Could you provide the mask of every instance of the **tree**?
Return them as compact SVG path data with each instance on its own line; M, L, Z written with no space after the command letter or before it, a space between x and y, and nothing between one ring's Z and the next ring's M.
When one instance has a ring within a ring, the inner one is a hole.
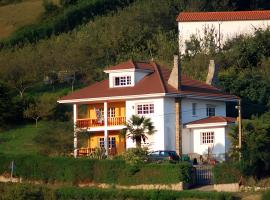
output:
M37 99L35 103L30 103L29 107L24 111L24 115L26 118L30 118L35 120L36 128L38 125L38 120L43 117L48 117L53 111L56 105L56 100L54 97L46 95L44 95Z
M269 175L270 169L270 122L269 123L270 116L270 112L263 114L260 118L256 117L251 120L243 120L243 136L242 147L240 150L242 157L241 161L243 164L243 169L244 174L248 176L252 175L254 177L259 179L265 176ZM232 129L230 134L231 138L232 146L230 150L231 156L234 160L238 158L239 148L237 148L238 142L238 128L237 126Z
M142 140L145 142L147 138L146 134L147 135L153 135L155 132L155 130L150 118L146 118L143 116L132 115L131 117L126 124L126 128L122 129L122 133L128 137L126 138L131 138L132 140L136 142L136 147L139 148L141 147L141 142Z
M40 153L47 155L54 155L61 156L70 154L71 151L72 153L73 147L73 127L71 123L69 122L49 122L45 124L47 125L41 128L34 140L40 147Z

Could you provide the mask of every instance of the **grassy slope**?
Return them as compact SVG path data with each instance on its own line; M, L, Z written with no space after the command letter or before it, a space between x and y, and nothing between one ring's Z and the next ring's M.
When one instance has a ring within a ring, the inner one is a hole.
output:
M8 131L0 132L0 152L2 153L15 154L37 154L38 150L39 150L38 146L34 143L33 139L37 134L39 130L42 126L46 126L46 122L41 122L37 125L40 127L36 128L35 127L34 123L32 124L27 125L15 128Z
M40 15L43 11L42 0L28 0L20 3L12 4L0 7L0 39L8 36L14 31L18 28L28 24L34 23L39 17Z

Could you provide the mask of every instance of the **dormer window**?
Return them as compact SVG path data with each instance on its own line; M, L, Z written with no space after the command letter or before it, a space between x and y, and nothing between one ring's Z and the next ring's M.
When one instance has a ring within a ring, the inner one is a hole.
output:
M131 76L121 76L117 77L114 77L114 86L126 86L131 85Z

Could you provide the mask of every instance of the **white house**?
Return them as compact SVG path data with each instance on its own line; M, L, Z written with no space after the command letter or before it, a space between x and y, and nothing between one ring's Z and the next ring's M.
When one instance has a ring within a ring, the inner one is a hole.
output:
M108 79L99 82L74 92L60 99L58 102L63 103L73 104L74 118L74 123L76 130L83 129L88 132L88 140L84 148L77 148L77 133L75 130L74 154L88 154L96 149L96 147L104 147L108 154L115 154L123 152L127 148L134 147L135 143L131 140L123 137L120 132L125 126L125 122L133 115L143 115L150 118L153 122L156 130L156 133L148 138L144 145L149 147L150 150L175 150L181 154L195 153L202 154L206 154L210 146L216 157L223 159L228 149L229 145L227 138L228 128L229 124L234 123L235 119L226 117L226 102L236 102L240 99L233 95L227 94L213 86L187 77L181 74L181 68L178 62L178 56L174 56L174 64L172 72L153 61L147 62L136 62L131 60L114 66L108 67L104 72L108 74Z
M184 54L186 48L185 41L188 41L192 35L194 35L199 38L202 38L204 35L204 30L213 29L216 36L216 43L222 47L227 40L242 34L253 34L254 30L259 28L263 29L267 28L270 24L270 10L260 11L243 11L221 12L182 12L177 16L179 35L179 50L181 54Z

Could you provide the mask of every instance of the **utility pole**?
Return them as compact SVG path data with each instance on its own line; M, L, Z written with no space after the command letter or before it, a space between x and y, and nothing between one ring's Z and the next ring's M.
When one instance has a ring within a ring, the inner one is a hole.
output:
M242 147L242 121L241 106L241 99L239 99L238 104L238 106L236 106L236 109L238 109L238 137L239 141L238 145L239 151L239 160L241 160L241 153L240 151Z

